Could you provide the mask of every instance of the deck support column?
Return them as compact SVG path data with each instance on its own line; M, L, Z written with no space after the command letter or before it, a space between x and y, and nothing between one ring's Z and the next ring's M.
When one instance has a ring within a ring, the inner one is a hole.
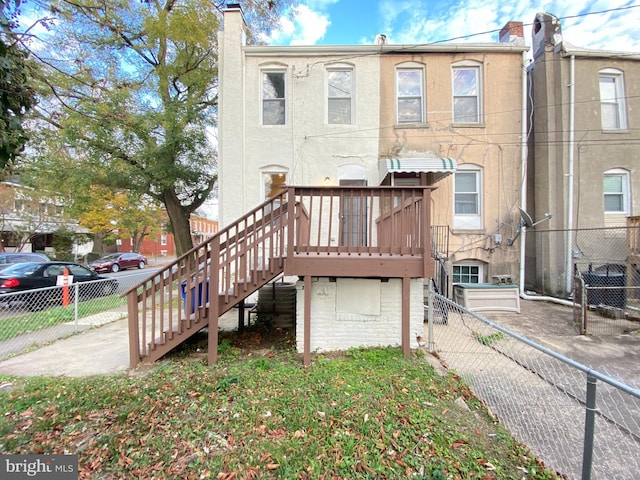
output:
M208 320L208 365L212 365L216 363L218 358L218 335L220 310L219 303L219 254L219 246L214 244L217 249L210 257L210 274L207 282L209 290L208 295L209 301L207 310Z
M141 351L139 329L142 324L142 328L146 328L146 321L144 320L140 323L139 316L139 306L136 298L131 295L127 295L128 311L129 352L130 356L130 367L133 368L140 363L141 355ZM146 315L146 312L143 308L142 315Z
M410 356L410 284L411 279L407 277L402 277L402 306L401 310L402 314L402 323L401 334L403 355L406 358Z
M303 364L305 366L309 366L311 362L310 355L310 336L311 325L310 321L311 313L311 303L312 277L306 274L304 277L304 337L303 341L304 343Z

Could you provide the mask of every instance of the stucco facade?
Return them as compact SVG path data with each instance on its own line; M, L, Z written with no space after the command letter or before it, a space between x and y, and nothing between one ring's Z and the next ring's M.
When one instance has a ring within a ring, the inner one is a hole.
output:
M227 9L221 38L220 149L220 227L233 221L274 193L273 182L289 185L357 184L362 185L437 185L432 197L431 225L448 226L447 282L452 283L454 268L471 265L478 272L474 280L489 283L493 275L508 275L517 283L520 256L517 235L520 219L518 207L521 198L525 96L524 42L521 22L509 22L501 34L501 42L477 44L390 45L382 41L375 45L286 47L244 45L243 24L241 9ZM476 75L473 86L478 118L453 121L455 67L466 67ZM473 170L476 190L462 194L474 195L474 215L455 213L456 201L463 204L454 189L456 168ZM331 123L332 72L348 72L350 81L341 100L349 102L347 120ZM397 70L422 71L419 99L403 98L397 83ZM387 159L412 160L417 166L408 174L386 172L383 164ZM418 121L408 122L398 114L397 103L407 100L424 112ZM282 89L273 99L264 82L271 75L283 75L273 90ZM448 158L454 166L443 173L425 163ZM282 102L275 122L265 116L273 100Z
M247 46L243 44L241 11L226 11L225 23L221 38L220 148L219 215L222 228L263 201L275 191L269 189L269 179L273 178L285 185L338 185L340 181L354 180L377 186L377 170L379 127L379 59L373 46L347 47L285 47ZM327 73L336 70L352 71L350 98L351 119L349 123L331 124L327 122ZM284 123L265 125L263 108L263 75L271 72L284 74Z
M438 188L432 194L431 220L433 226L449 226L447 259L450 284L454 280L453 269L463 266L476 266L478 273L473 280L490 283L493 275L506 275L518 282L519 242L510 240L516 237L520 220L518 208L521 200L523 147L523 112L526 107L524 92L525 72L523 66L526 49L522 35L522 23L509 22L517 27L517 35L510 35L510 40L494 44L444 45L400 49L381 56L381 125L385 126L380 142L379 153L381 158L449 158L456 162L456 172L435 183ZM402 70L416 71L424 77L423 116L420 122L401 122L398 116L398 83ZM473 75L471 98L475 105L475 116L461 119L454 116L456 98L455 77L459 71ZM467 193L473 204L474 212L461 212L461 186L456 193L456 176L461 184L462 172L473 172L475 183ZM430 183L429 175L397 175L392 181Z
M635 80L640 77L640 54L594 50L575 47L563 39L559 20L554 15L541 13L536 16L532 31L533 63L529 66L532 100L533 133L530 143L528 210L538 219L548 213L552 215L547 228L567 231L566 235L528 236L526 260L527 282L533 287L562 297L571 291L572 269L585 253L575 237L577 229L625 227L627 216L638 215L640 200L634 193L640 190L639 164L640 152L635 138L640 109L640 87ZM625 263L627 238L622 233L605 235L589 255L613 263ZM609 177L620 191L605 192L605 177ZM604 205L607 192L617 198L617 206Z

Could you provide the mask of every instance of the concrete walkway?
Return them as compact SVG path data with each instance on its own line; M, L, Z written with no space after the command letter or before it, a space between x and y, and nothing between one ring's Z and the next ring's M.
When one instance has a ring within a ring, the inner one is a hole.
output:
M30 352L21 354L0 362L0 374L20 376L58 376L79 377L121 373L129 371L129 355L128 324L125 312L109 312L113 315L110 317L104 313L81 319L84 326L79 333L75 334L70 330L70 336L53 342ZM233 308L219 319L220 328L224 330L238 329L238 312ZM33 345L35 341L26 334L21 342L26 346ZM37 332L31 335L39 334L41 338L42 332ZM88 328L89 323L96 328Z

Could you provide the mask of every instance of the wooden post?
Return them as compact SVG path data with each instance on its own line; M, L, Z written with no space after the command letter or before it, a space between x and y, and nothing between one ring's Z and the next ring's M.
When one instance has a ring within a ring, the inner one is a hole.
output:
M401 337L402 335L402 348L404 357L408 358L410 355L410 285L411 279L407 277L402 277L402 330Z
M310 366L310 332L311 326L310 322L311 310L311 291L312 287L311 276L305 274L304 281L304 357L303 362L304 366Z
M220 250L220 237L216 235L210 244L210 251L207 256L210 260L209 265L209 280L207 288L209 289L209 308L207 309L208 319L208 364L212 365L216 363L218 358L218 343L219 337L218 333L219 321L219 305L220 299L219 272L220 266L219 262Z
M139 309L136 290L129 292L127 297L128 313L129 348L130 362L130 367L132 368L138 365L141 359L141 351L139 329ZM143 309L143 314L147 314L146 313ZM143 321L143 326L146 324Z

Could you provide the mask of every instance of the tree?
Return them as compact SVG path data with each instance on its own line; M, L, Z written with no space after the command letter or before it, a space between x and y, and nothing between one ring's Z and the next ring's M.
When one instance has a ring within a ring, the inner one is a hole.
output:
M131 244L134 252L139 252L143 241L146 236L152 235L160 231L163 223L163 216L160 208L159 208L147 199L131 195L125 192L116 195L113 204L113 209L116 216L116 225L120 236L131 238Z
M192 248L188 217L207 199L217 179L215 147L208 134L216 125L217 89L217 37L222 1L200 0L131 1L127 0L55 0L48 3L49 13L56 18L54 35L47 37L46 48L33 50L43 68L41 94L45 99L37 109L37 117L43 122L39 128L43 136L39 146L46 147L44 159L60 153L61 141L91 183L104 185L115 191L129 190L139 195L147 194L165 207L174 233L178 255ZM264 28L273 23L283 6L283 1L245 1L244 8L255 14Z
M20 0L13 2L0 0L0 169L4 169L8 165L12 164L23 149L28 138L23 125L24 115L35 105L35 90L31 87L32 66L28 61L28 53L21 45L19 36L14 35L12 30L16 25L15 21L19 10Z
M103 252L103 245L105 241L113 243L118 237L131 238L133 251L138 252L145 236L153 234L161 229L163 222L163 217L159 207L147 198L137 196L125 191L114 194L105 187L95 185L75 196L70 206L70 210L81 225L90 231L94 238L94 252Z

